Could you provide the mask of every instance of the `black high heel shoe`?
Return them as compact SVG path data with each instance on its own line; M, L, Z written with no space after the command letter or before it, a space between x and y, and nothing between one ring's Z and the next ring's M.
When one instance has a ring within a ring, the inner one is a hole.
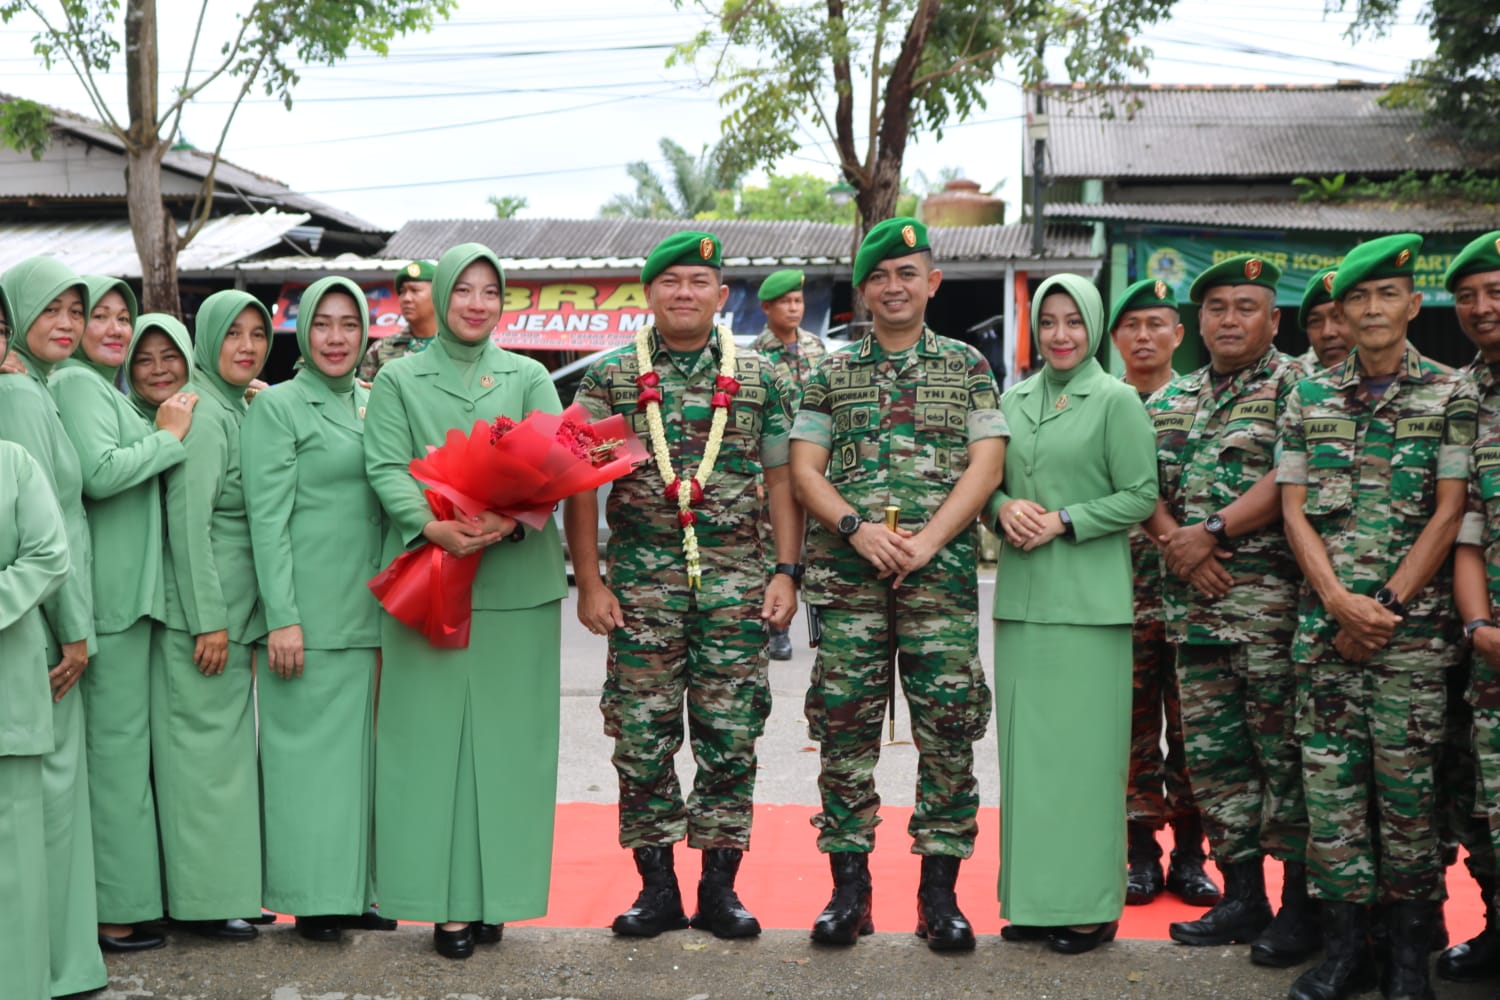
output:
M1118 920L1100 923L1094 930L1087 932L1078 932L1069 927L1054 928L1048 939L1049 947L1055 952L1073 955L1085 953L1094 949L1104 943L1114 940L1118 930Z
M440 924L434 924L434 947L438 954L451 959L467 959L474 953L475 935L472 925L466 925L460 929L451 931L443 930Z

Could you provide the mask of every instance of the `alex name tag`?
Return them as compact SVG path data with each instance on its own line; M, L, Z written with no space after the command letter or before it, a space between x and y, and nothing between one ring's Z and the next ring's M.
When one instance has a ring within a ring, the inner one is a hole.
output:
M1308 442L1327 440L1352 441L1356 438L1356 424L1352 419L1336 418L1313 418L1305 422L1305 437Z
M1445 423L1445 418L1441 416L1401 418L1396 421L1395 430L1395 438L1399 440L1417 438L1437 438L1441 437Z

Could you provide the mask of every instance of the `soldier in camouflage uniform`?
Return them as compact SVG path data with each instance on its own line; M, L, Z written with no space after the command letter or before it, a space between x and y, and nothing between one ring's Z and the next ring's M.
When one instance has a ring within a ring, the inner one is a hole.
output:
M1496 897L1496 853L1500 848L1500 632L1493 627L1495 598L1500 581L1500 446L1500 253L1499 230L1479 236L1455 256L1444 278L1447 290L1454 295L1456 319L1479 353L1465 371L1475 382L1479 396L1477 439L1471 454L1467 509L1455 557L1455 600L1472 650L1450 680L1447 731L1438 768L1440 801L1449 803L1445 818L1468 851L1468 863L1486 906L1486 922L1482 933L1445 951L1435 966L1440 977L1465 982L1500 976L1500 901Z
M1161 611L1161 561L1158 547L1142 527L1131 531L1130 541L1134 586L1134 603L1131 742L1127 803L1128 864L1126 904L1148 905L1165 887L1193 905L1212 906L1220 900L1219 888L1204 874L1203 829L1187 776L1174 648L1167 641ZM1184 336L1173 291L1165 282L1146 278L1127 287L1112 307L1107 329L1124 364L1123 381L1135 388L1143 404L1173 378L1172 359ZM1170 821L1175 835L1170 868L1164 881L1157 833Z
M940 282L922 223L902 216L872 226L855 257L853 279L871 310L875 329L856 346L826 357L808 380L793 432L792 458L795 489L811 516L806 597L821 619L821 641L804 707L811 736L821 744L819 849L830 856L835 893L811 930L814 941L848 945L872 930L868 852L873 849L879 799L873 783L884 717L894 692L897 656L919 762L916 802L909 828L914 852L922 856L917 931L934 951L973 949L974 933L956 904L955 885L960 861L972 854L978 802L972 746L985 732L992 701L978 653L975 517L1001 479L1007 432L990 366L974 348L937 335L923 323L927 304ZM897 531L882 524L887 505L900 507Z
M1298 719L1310 829L1308 859L1310 890L1324 902L1326 961L1296 980L1291 998L1344 997L1369 985L1368 905L1383 903L1387 996L1431 997L1426 958L1441 904L1443 869L1434 832L1436 755L1443 732L1447 670L1460 656L1446 563L1461 521L1478 405L1476 389L1468 378L1424 358L1406 341L1406 328L1421 306L1411 276L1422 238L1405 234L1370 240L1345 255L1331 290L1354 335L1355 349L1342 365L1298 384L1287 401L1277 443L1286 535L1304 574L1292 656L1307 674Z
M435 265L432 261L420 260L408 263L395 275L394 284L402 315L407 325L405 331L374 340L364 355L357 372L359 378L367 382L372 382L380 368L397 358L424 350L432 342L437 330L436 316L431 297L432 280L435 274Z
M613 484L606 511L610 528L607 580L600 576L597 558L597 496L591 492L569 499L564 520L578 587L578 615L583 626L610 639L601 708L620 785L620 843L633 851L644 887L634 905L613 922L616 934L645 937L688 926L673 865L673 846L679 839L704 852L697 913L690 923L725 938L759 934L760 925L734 894L734 879L749 839L756 768L755 744L771 707L764 633L768 624L784 627L795 611L802 518L792 494L787 463L792 401L768 364L752 351L736 351L728 330L712 325L728 294L720 279L721 250L717 238L705 233L679 233L665 239L647 259L641 277L656 321L630 345L602 357L583 377L575 398L596 418L624 413L655 456ZM764 475L779 561L768 580L758 527L757 482ZM673 761L682 743L684 698L696 771L693 792L684 804ZM720 433L723 441L711 469L699 464ZM660 438L651 426L653 413L660 413Z
M1308 377L1339 364L1347 357L1352 341L1347 327L1330 294L1336 271L1335 267L1325 267L1314 274L1306 285L1298 313L1299 324L1309 340L1309 349L1297 359Z
M805 310L803 294L805 275L801 270L785 269L769 274L758 288L758 299L767 320L767 327L750 346L772 365L777 375L787 385L798 400L812 370L827 352L821 340L815 335L799 327ZM772 628L768 637L768 653L772 660L789 660L793 654L788 630ZM763 532L769 530L769 520L763 520Z
M1280 505L1274 466L1276 422L1285 399L1302 372L1298 363L1272 346L1281 315L1274 304L1279 269L1258 256L1239 254L1202 272L1190 288L1211 364L1171 382L1147 403L1156 431L1161 498L1147 529L1164 545L1163 610L1168 638L1176 647L1188 773L1225 886L1223 899L1199 920L1171 924L1172 939L1195 946L1253 941L1250 957L1257 964L1282 967L1299 963L1318 947L1318 921L1305 889L1306 820L1300 784L1300 763L1293 735L1295 677L1288 650L1295 622L1296 566L1279 531ZM1284 861L1282 907L1274 922L1264 883L1263 860L1267 854Z

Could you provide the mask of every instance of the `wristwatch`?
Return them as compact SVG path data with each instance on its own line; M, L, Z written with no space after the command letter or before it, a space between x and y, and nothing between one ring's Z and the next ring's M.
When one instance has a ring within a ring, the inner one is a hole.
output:
M1496 623L1490 619L1476 619L1466 623L1463 627L1464 636L1465 640L1472 643L1474 634L1477 630L1487 627L1495 627Z
M857 531L863 521L858 513L852 512L841 517L837 525L838 532L844 539L850 539Z
M1076 540L1076 534L1073 520L1065 508L1059 508L1058 513L1059 519L1062 525L1064 535L1071 540Z
M1406 610L1401 602L1389 587L1382 587L1375 593L1374 598L1381 606L1398 616L1405 616Z
M773 575L780 574L788 575L794 583L799 585L802 581L805 571L805 566L801 563L776 563L773 570Z
M1224 520L1218 512L1210 515L1203 523L1205 530L1212 535L1221 546L1230 547L1231 543Z
M506 541L513 543L520 543L526 536L524 525L517 523L513 531L506 537Z

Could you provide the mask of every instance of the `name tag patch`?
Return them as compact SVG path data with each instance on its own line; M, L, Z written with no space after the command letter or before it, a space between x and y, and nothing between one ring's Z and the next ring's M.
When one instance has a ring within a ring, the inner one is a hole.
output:
M1397 440L1417 438L1425 439L1429 438L1434 439L1441 437L1445 423L1445 418L1440 416L1401 418L1396 421L1395 430L1395 436Z
M1153 421L1155 429L1159 433L1170 431L1190 431L1193 424L1193 416L1187 413L1175 412L1161 412L1153 414Z
M1325 440L1354 441L1356 436L1356 424L1352 419L1338 418L1315 418L1305 421L1305 437L1308 442Z
M1275 401L1267 399L1242 402L1231 407L1228 418L1230 421L1243 420L1251 420L1269 422L1275 422Z

